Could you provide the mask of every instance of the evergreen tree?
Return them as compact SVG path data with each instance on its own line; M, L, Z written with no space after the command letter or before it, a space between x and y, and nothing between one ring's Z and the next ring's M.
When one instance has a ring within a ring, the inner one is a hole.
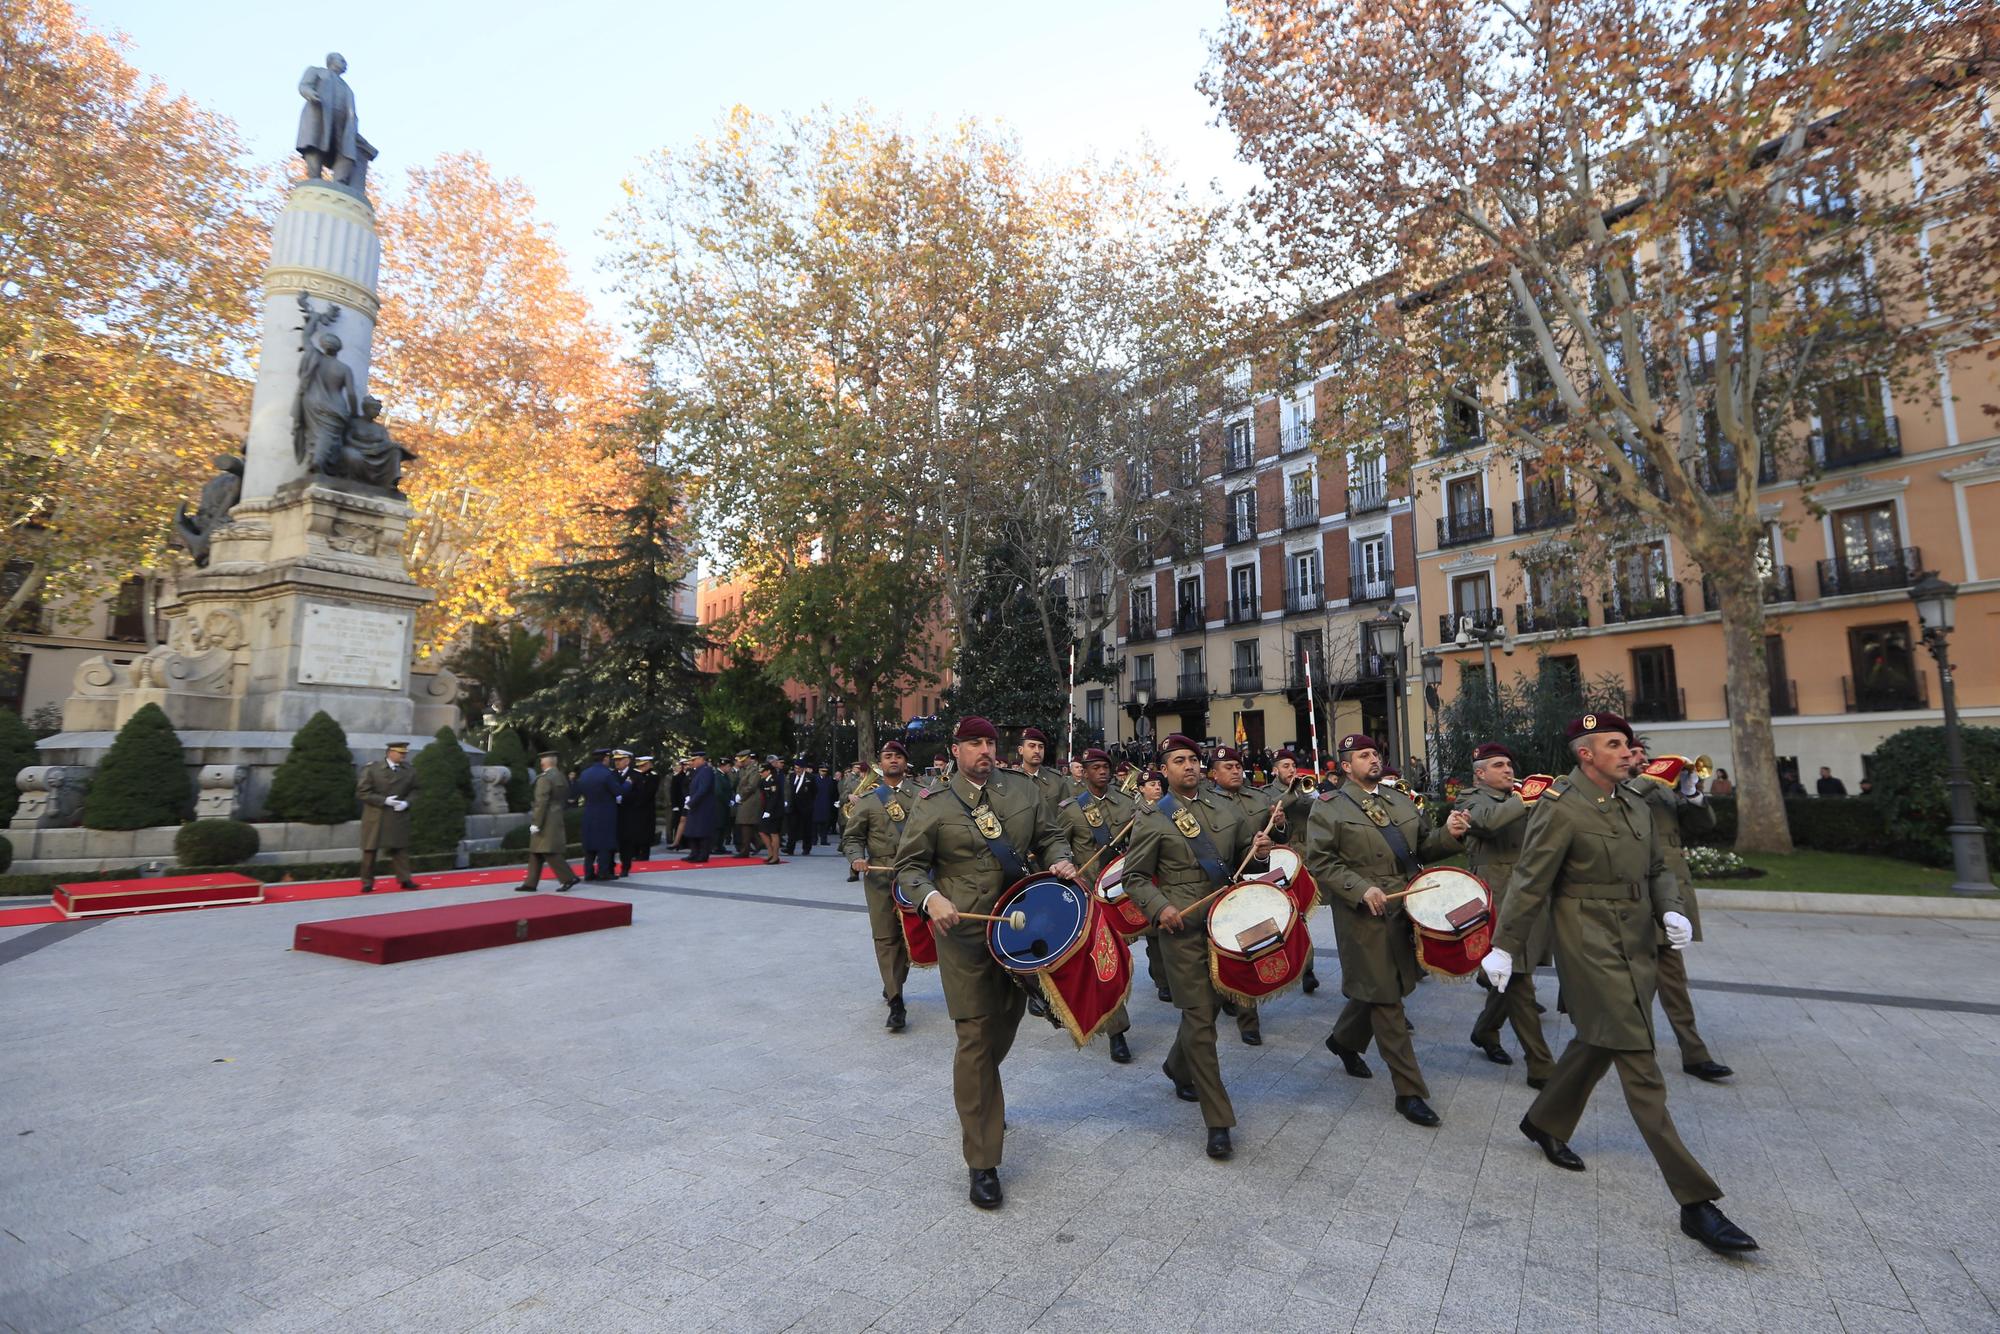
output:
M738 648L729 666L716 675L701 697L701 735L713 755L729 754L746 747L760 754L775 753L792 754L794 732L790 702L762 666Z
M994 561L990 565L967 619L968 630L960 651L956 681L946 693L943 712L949 716L982 715L1003 729L1036 726L1055 739L1049 754L1053 760L1070 721L1067 673L1054 670L1046 650L1039 606L1019 580ZM1071 643L1072 632L1068 609L1059 599L1051 601L1056 643Z
M1567 666L1540 654L1534 677L1518 672L1511 682L1502 681L1497 692L1484 688L1484 664L1475 661L1470 668L1476 679L1467 682L1440 714L1437 754L1433 765L1437 780L1470 778L1472 749L1486 741L1499 741L1515 755L1517 777L1539 772L1560 776L1575 766L1566 742L1567 722L1586 712L1625 713L1625 685L1612 673L1587 682Z
M275 772L265 806L275 819L313 824L338 824L359 818L355 762L341 725L324 711L318 712L295 734L290 751Z
M511 727L503 726L495 731L488 745L488 757L492 764L507 766L510 775L506 788L507 803L510 811L519 812L528 810L531 801L533 776L529 752L520 735Z
M36 738L18 714L8 709L0 709L0 826L10 820L18 804L19 792L15 781L21 769L36 764Z
M441 728L433 741L422 749L413 761L417 785L411 801L411 851L418 854L451 851L465 835L466 820L471 811L473 798L471 765L451 727Z
M181 824L193 799L184 751L172 724L158 705L149 703L138 709L120 730L94 774L84 801L83 824L91 829L124 830Z
M693 565L682 535L679 504L669 479L658 468L647 468L630 506L599 508L594 515L609 538L583 546L577 558L539 571L535 588L522 600L549 622L577 632L584 644L581 663L557 682L528 695L514 710L515 719L533 729L581 745L636 745L657 753L678 753L693 740L700 723L702 677L694 658L704 642L698 630L676 616L676 595Z

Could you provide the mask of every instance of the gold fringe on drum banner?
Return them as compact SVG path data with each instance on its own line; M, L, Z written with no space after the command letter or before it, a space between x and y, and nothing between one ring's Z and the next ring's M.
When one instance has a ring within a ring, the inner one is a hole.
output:
M1102 912L1093 912L1085 939L1090 949L1070 952L1058 967L1043 970L1036 975L1045 1002L1079 1049L1087 1045L1128 1000L1133 978L1131 949ZM1079 990L1079 997L1097 1007L1097 1014L1087 1026L1080 1021L1070 998L1064 995L1055 975L1059 972ZM1103 976L1108 966L1111 976Z
M1464 937L1452 937L1430 932L1413 924L1416 959L1425 972L1445 982L1466 982L1478 971L1478 964L1491 946L1491 923L1484 923ZM1432 963L1430 951L1435 951L1440 962Z
M1257 962L1241 961L1243 966L1260 971L1274 964L1290 970L1290 977L1262 993L1253 995L1231 987L1222 980L1219 968L1222 957L1211 945L1208 970L1212 986L1220 996L1237 1005L1254 1005L1283 995L1302 982L1312 949L1309 931L1302 920L1283 947L1263 956Z

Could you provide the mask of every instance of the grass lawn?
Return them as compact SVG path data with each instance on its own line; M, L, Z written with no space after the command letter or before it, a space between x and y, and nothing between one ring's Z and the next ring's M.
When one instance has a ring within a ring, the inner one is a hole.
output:
M1763 877L1697 882L1699 887L1740 890L1949 896L1953 871L1885 857L1808 850L1785 855L1744 854L1745 863L1767 872Z

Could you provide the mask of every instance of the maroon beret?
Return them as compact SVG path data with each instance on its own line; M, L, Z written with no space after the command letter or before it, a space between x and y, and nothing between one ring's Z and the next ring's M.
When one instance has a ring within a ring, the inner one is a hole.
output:
M880 748L880 753L884 755L891 754L908 757L907 748L899 741L891 739L884 742Z
M1212 763L1229 762L1242 763L1242 755L1237 749L1230 747L1223 747L1218 750L1213 758Z
M1344 755L1350 752L1363 749L1373 749L1379 753L1383 749L1377 741L1365 734L1347 734L1340 739L1337 749L1338 753Z
M1159 753L1162 759L1177 750L1187 750L1199 756L1201 747L1193 738L1178 732L1167 736L1161 744Z
M1290 760L1295 763L1299 763L1299 757L1289 748L1285 748L1278 751L1274 757L1273 763Z
M1031 726L1023 729L1020 738L1022 742L1033 741L1043 743L1046 747L1049 738L1039 729Z
M998 734L993 724L984 717L968 716L960 720L956 726L953 736L954 742L959 742L977 739L989 739L998 742Z
M1635 737L1630 726L1621 716L1606 712L1602 713L1587 713L1571 721L1566 728L1566 737L1571 742L1586 736L1616 734L1623 734L1629 745Z
M1474 763L1496 758L1504 758L1511 763L1515 762L1515 758L1510 750L1497 742L1488 742L1477 746L1471 756Z
M1111 758L1106 750L1096 747L1090 747L1081 755L1081 761L1086 764L1097 762L1111 763Z

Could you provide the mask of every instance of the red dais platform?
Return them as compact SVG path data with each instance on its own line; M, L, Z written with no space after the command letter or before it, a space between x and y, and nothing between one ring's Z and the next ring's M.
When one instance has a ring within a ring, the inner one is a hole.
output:
M369 963L394 963L632 924L631 903L551 896L537 896L492 900L346 919L301 923L295 928L294 949Z
M52 895L54 906L69 918L224 905L263 903L265 886L255 879L231 873L61 884Z

